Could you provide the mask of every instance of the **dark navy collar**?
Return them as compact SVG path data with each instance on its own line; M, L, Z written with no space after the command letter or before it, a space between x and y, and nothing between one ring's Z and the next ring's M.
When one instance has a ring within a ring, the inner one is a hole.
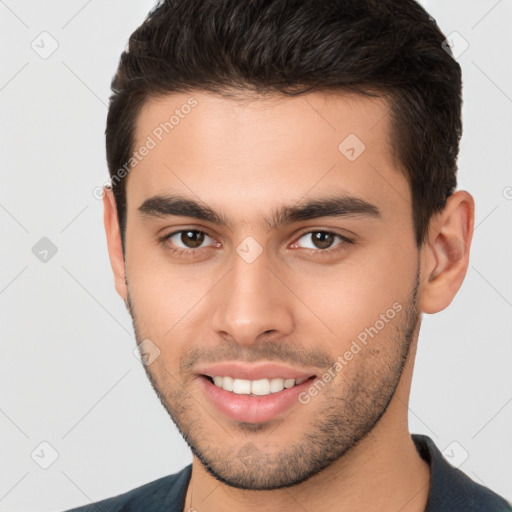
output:
M429 494L425 512L512 512L512 507L502 498L489 489L471 480L465 473L449 464L431 439L424 435L413 434L412 438L421 457L429 464L431 481Z
M447 462L433 441L428 436L413 434L412 438L420 455L430 465L430 488L425 512L511 512L512 508L505 500L489 489L473 481L464 473ZM192 463L178 473L163 503L162 510L177 510L182 511L184 507L187 488L191 477Z

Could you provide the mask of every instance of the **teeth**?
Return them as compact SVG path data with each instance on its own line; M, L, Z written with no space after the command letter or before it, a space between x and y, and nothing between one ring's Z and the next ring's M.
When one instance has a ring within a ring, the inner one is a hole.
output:
M294 386L295 384L295 380L293 379L287 379L285 380L284 381L284 387L286 388L290 388Z
M295 379L286 379L278 378L253 380L239 379L228 376L214 376L213 379L215 385L227 391L230 391L236 394L251 394L261 396L263 396L282 391L283 389L287 389L299 384L308 379L306 377Z
M234 379L233 384L233 393L240 394L250 394L251 392L251 381L242 379Z
M270 383L269 379L259 379L261 380L248 381L244 381L250 383L251 393L255 395L267 395L271 393Z
M284 380L280 378L274 378L270 380L270 392L273 393L281 391L284 389Z
M233 391L233 384L234 380L232 377L226 376L225 377L221 377L222 381L221 385L219 386L228 391Z

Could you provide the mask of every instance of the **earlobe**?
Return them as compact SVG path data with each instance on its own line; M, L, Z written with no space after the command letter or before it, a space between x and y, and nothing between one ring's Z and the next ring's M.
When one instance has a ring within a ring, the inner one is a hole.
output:
M422 272L422 280L420 300L420 308L423 312L432 314L445 309L452 301L462 284L469 264L469 256L474 226L474 199L467 191L458 191L450 196L443 211L433 217L431 223L428 237L421 250Z
M127 294L127 287L124 256L123 256L116 204L114 195L111 187L104 187L103 205L104 207L104 224L110 261L114 276L115 288L126 304Z

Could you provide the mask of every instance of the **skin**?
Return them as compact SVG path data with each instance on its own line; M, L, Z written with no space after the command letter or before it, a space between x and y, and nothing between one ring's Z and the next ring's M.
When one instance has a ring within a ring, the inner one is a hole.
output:
M135 148L139 148L159 124L192 96L199 102L134 168L127 177L127 214L126 253L123 259L115 201L111 189L104 190L104 218L109 253L117 291L128 304L138 343L150 338L161 353L146 369L154 388L193 451L193 469L184 510L215 511L278 510L423 511L428 497L429 468L417 453L408 431L407 408L421 316L446 309L460 288L467 270L474 223L474 203L471 194L458 190L448 200L444 210L431 219L427 240L419 251L415 243L410 188L391 149L388 107L383 100L351 94L309 93L298 97L270 96L240 100L196 91L150 100L137 118ZM223 416L203 393L196 372L197 365L215 361L279 361L319 375L350 348L352 341L397 302L402 308L352 360L307 404L298 403L277 418L263 423L241 423ZM335 194L357 196L377 206L382 216L326 216L273 227L264 222L277 208ZM185 216L151 217L137 211L145 200L158 194L180 194L206 205L229 221L229 227ZM163 243L158 238L182 229L204 231L207 236L192 255L175 254L170 249L188 247L179 235ZM367 146L357 159L350 162L337 147L352 132ZM253 262L246 262L235 249L250 235L263 250ZM351 239L352 245L335 236L331 245L316 246L310 233L330 231Z

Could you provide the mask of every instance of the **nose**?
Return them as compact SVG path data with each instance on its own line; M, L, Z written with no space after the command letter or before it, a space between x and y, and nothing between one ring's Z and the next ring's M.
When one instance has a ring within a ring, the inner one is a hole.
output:
M241 345L250 345L256 343L262 338L272 333L273 337L280 338L290 334L294 329L293 302L294 297L283 283L283 277L278 278L276 270L270 268L267 260L263 254L255 261L250 264L235 254L233 267L221 281L216 288L216 296L213 300L215 309L211 318L212 328L217 334L228 336Z

